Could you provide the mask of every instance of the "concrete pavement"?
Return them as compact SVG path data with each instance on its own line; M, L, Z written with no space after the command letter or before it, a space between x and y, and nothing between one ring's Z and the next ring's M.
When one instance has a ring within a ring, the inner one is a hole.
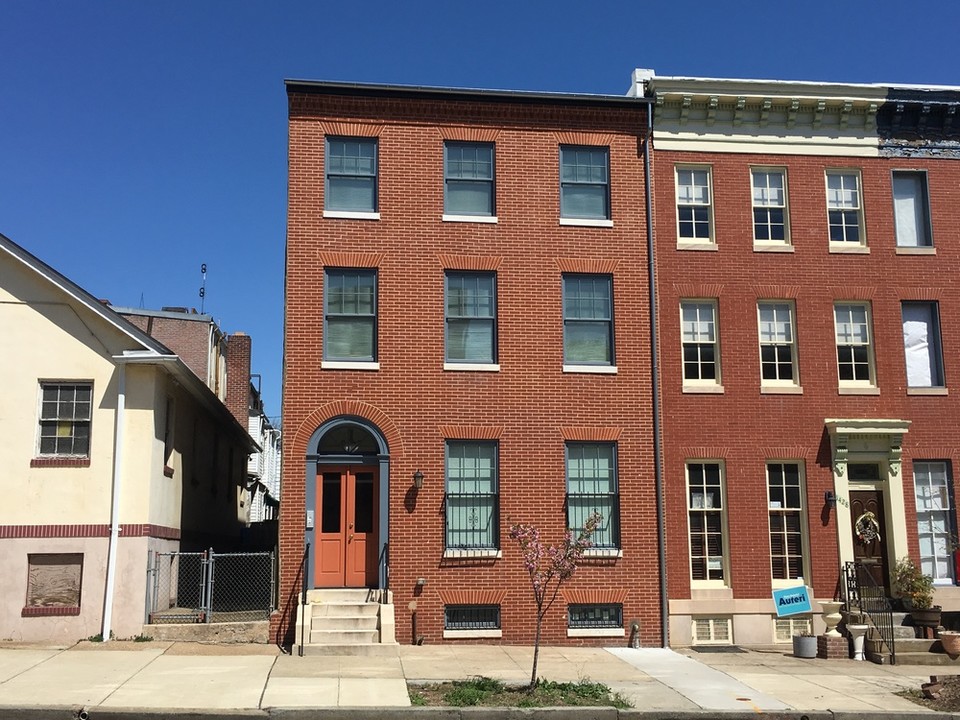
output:
M411 707L406 684L458 679L481 675L517 684L528 681L533 656L531 647L472 645L399 646L396 653L380 657L282 655L274 646L242 645L216 646L187 643L133 643L116 641L104 644L82 642L70 648L0 645L0 718L26 717L24 709L34 709L39 717L77 717L84 708L90 717L137 717L124 709L135 709L174 718L194 709L205 710L206 717L288 715L313 708L369 708L351 717L383 717L420 711ZM539 677L559 682L590 680L604 683L632 703L636 710L619 713L621 717L711 717L726 713L810 718L850 712L846 717L939 717L894 694L902 689L919 687L938 668L883 666L849 660L805 660L792 657L788 648L778 647L736 653L657 649L546 647L541 649ZM455 709L444 717L460 717Z

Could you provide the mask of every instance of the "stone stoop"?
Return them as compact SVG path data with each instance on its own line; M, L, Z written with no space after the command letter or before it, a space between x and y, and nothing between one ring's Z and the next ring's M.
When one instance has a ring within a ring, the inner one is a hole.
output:
M960 666L960 656L954 658L944 652L942 645L938 639L932 638L916 637L923 630L911 625L908 613L894 613L894 640L896 652L896 661L898 665ZM867 658L879 663L889 662L889 653L875 628L871 628L868 632L866 644Z
M380 602L382 595L380 590L335 588L308 590L306 605L301 605L298 610L296 643L293 652L299 652L301 636L304 642L303 649L304 654L325 655L358 655L363 656L396 654L397 650L393 604Z

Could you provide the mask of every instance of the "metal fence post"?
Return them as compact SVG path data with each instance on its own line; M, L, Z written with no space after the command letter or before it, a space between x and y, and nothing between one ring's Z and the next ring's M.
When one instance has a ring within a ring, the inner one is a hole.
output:
M214 566L215 558L212 546L208 551L205 566L205 573L206 595L204 604L205 608L205 623L212 623L213 607L213 602Z

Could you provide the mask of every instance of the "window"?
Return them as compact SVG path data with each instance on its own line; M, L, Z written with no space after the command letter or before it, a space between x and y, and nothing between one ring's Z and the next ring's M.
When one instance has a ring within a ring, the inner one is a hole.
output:
M616 463L616 449L614 443L568 443L566 447L568 526L575 535L582 529L593 512L601 513L602 519L591 539L594 548L619 549L619 502Z
M44 553L46 554L28 554L27 591L22 616L71 615L78 615L80 611L83 558L83 554Z
M346 138L328 137L326 144L326 173L325 210L367 213L376 212L378 208L377 185L377 140L373 138Z
M951 503L952 491L948 477L946 462L914 462L914 474L915 492L921 567L922 572L933 578L936 584L953 584L954 574L952 559L951 540L954 535L953 519L953 511Z
M496 319L496 277L494 273L451 272L446 272L445 360L449 363L460 363L493 364L497 362Z
M377 275L375 270L359 269L340 269L330 268L325 270L325 294L324 359L336 361L376 361L377 351Z
M793 617L774 618L774 634L775 642L791 642L794 635L813 635L812 620L811 616L791 616Z
M445 158L445 190L444 213L450 215L477 216L494 216L494 147L492 143L446 142L444 146Z
M609 165L609 148L580 146L560 146L560 168L561 184L560 191L561 217L566 218L595 220L610 220Z
M837 172L831 171L826 174L829 235L830 243L847 243L853 245L864 245L862 227L862 209L859 173L850 171Z
M752 195L754 230L754 240L759 243L788 244L789 240L788 232L787 211L786 170L766 169L753 169L751 173L752 179Z
M676 174L678 229L678 236L681 241L713 242L711 229L712 225L711 168L689 168L677 167Z
M446 547L452 549L495 549L499 548L498 479L497 443L493 442L448 441L446 448Z
M92 383L51 383L43 382L41 386L41 394L39 456L56 456L89 457L90 441L92 398Z
M501 626L500 621L500 605L446 605L444 610L445 630L499 630Z
M724 530L722 476L720 464L715 462L692 462L687 464L688 498L688 512L692 581L725 581Z
M893 191L896 237L896 246L904 248L932 247L932 239L927 188L927 178L925 173L913 171L893 171Z
M684 384L720 385L718 338L716 316L716 304L712 301L681 301L683 376Z
M621 604L570 604L568 608L568 629L596 629L623 628L623 613Z
M796 355L796 341L794 332L793 307L790 302L758 302L758 311L761 377L761 384L771 386L798 386Z
M767 463L768 506L769 510L771 567L773 580L795 580L804 577L803 528L803 500L799 463Z
M944 387L944 378L939 326L938 304L934 302L922 302L906 301L901 304L906 367L907 385L911 388L923 388Z
M610 366L614 365L612 277L601 275L563 275L564 336L564 363L574 365L601 365Z
M835 322L839 380L841 384L873 385L873 363L871 343L869 306L865 304L837 303L835 307Z

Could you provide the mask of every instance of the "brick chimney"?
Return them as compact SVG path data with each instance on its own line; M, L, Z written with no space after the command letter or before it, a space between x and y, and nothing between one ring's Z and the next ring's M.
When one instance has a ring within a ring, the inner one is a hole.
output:
M251 338L241 331L228 336L227 342L227 355L226 359L227 375L226 406L245 430L248 425L250 390L251 354Z

